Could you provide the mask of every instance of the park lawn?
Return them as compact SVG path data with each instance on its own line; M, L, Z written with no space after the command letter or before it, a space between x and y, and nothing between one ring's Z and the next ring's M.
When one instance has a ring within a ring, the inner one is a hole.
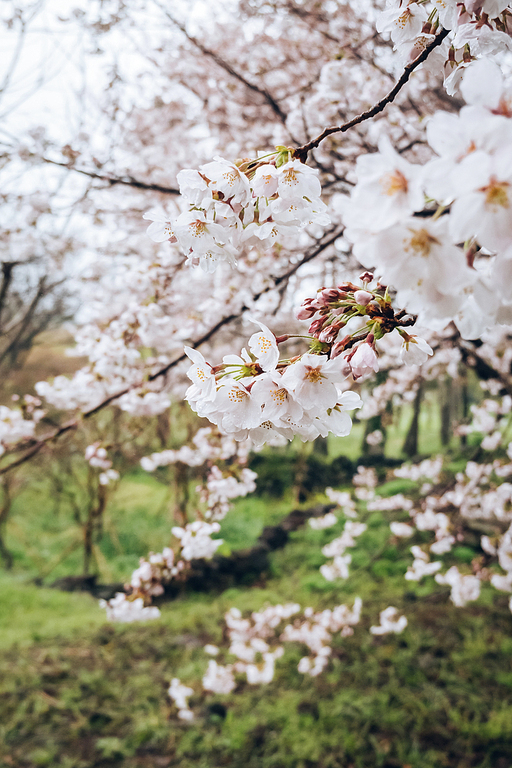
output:
M419 584L406 582L402 577L410 561L409 543L391 541L388 523L398 514L365 513L368 528L353 549L349 580L326 583L317 570L324 559L320 548L341 532L343 523L324 531L312 531L308 525L292 534L286 547L271 554L269 571L254 584L215 593L190 593L163 605L161 619L145 624L117 626L107 624L92 598L27 587L14 580L2 582L2 614L21 631L17 643L12 644L14 633L9 625L0 660L0 765L21 768L90 768L94 766L209 768L232 766L239 768L406 768L508 768L512 763L512 619L505 597L485 585L479 600L462 609L450 605L448 587L440 590L431 577ZM250 686L241 678L236 691L228 695L202 694L200 681L209 660L201 647L210 641L221 648L219 662L228 661L223 615L233 605L246 612L271 604L293 601L320 609L346 602L351 606L356 595L363 599L363 616L352 637L336 640L328 668L316 679L297 673L297 664L305 649L296 644L287 644L285 654L276 664L276 677L268 686ZM402 634L376 638L367 631L387 605L394 605L407 615L410 624ZM180 722L165 690L174 676L195 690L190 702L196 716L194 723ZM444 557L447 565L468 561L477 553L465 546ZM241 516L255 514L254 501L273 507L271 500L239 500ZM34 619L23 618L31 605ZM16 609L17 594L25 607Z

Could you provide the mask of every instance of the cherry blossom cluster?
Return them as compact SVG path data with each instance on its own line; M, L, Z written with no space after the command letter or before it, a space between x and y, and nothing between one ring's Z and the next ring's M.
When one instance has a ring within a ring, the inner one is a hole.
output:
M320 289L316 298L305 299L297 315L299 320L313 319L308 332L329 350L331 359L341 356L342 368L355 379L370 375L379 370L376 343L387 334L396 331L404 339L399 354L401 362L410 365L418 365L426 361L432 350L425 340L407 333L404 327L414 323L414 319L406 316L406 311L394 312L389 294L386 288L378 284L372 288L373 274L368 272L361 275L361 286L348 282L335 287Z
M227 636L230 644L227 653L236 658L234 663L221 664L215 659L210 659L202 681L202 691L220 694L230 694L237 686L235 675L243 675L249 685L269 684L273 679L275 672L275 660L282 657L284 653L283 643L292 642L306 646L310 654L300 658L297 671L312 676L318 676L326 667L332 651L331 645L335 635L346 638L354 633L353 627L360 622L362 603L361 598L356 598L352 609L345 605L341 605L315 613L311 607L301 612L301 605L293 603L271 606L253 613L249 618L243 618L240 609L232 608L225 614ZM178 718L192 720L194 716L186 701L195 691L182 684L179 679L173 678L168 693L178 709ZM211 656L218 656L221 649L208 643L203 649ZM292 623L285 623L294 617Z
M375 495L375 491L378 481L377 475L374 469L371 467L358 466L355 474L352 479L353 486L355 486L354 491L356 498L360 501L371 501Z
M350 520L346 520L343 532L341 536L334 539L322 548L322 554L326 557L333 558L331 562L324 564L320 567L320 572L327 581L333 581L338 578L347 579L349 575L349 571L348 567L351 561L351 557L350 553L344 554L347 548L355 546L356 542L355 539L361 535L367 528L366 524Z
M309 523L310 527L314 530L323 530L331 527L338 523L338 518L334 512L327 512L326 514L318 518L310 518Z
M512 137L510 91L497 64L484 58L464 69L461 90L467 104L458 115L438 112L429 120L426 132L428 143L437 156L424 165L412 164L393 149L387 137L381 137L378 153L359 157L356 167L357 181L349 201L340 201L340 209L347 226L345 235L353 244L354 253L363 266L371 268L395 290L398 303L417 315L420 323L441 330L453 319L464 339L474 339L496 324L509 324L512 318L511 287L512 210L510 148Z
M349 491L337 491L330 487L327 487L324 492L331 502L342 508L343 514L347 517L352 518L356 518L357 516L356 506Z
M32 418L24 419L21 411L12 409L0 404L0 455L2 455L10 445L33 438L37 421Z
M127 600L125 593L116 593L115 597L108 600L100 600L99 604L101 608L106 609L106 615L108 620L120 623L128 623L144 621L156 619L160 617L160 610L154 606L145 606L143 597L139 597L133 600Z
M432 531L435 540L427 545L412 545L413 561L404 578L409 581L419 581L434 574L438 584L451 586L451 599L455 606L464 606L468 602L478 599L482 581L490 582L496 589L512 593L512 442L502 447L503 439L509 426L510 398L507 394L499 400L485 400L473 409L473 422L466 430L494 433L497 419L502 439L497 447L484 449L497 451L502 455L487 464L468 461L464 471L456 474L455 481L436 496L431 490L440 483L444 466L441 456L425 460L415 465L404 465L394 471L395 476L412 480L418 484L418 491L412 491L412 499L401 493L385 498L378 496L374 480L370 479L370 494L362 494L368 511L406 512L410 522L394 521L390 523L391 533L397 538L411 538L418 531ZM455 564L442 574L443 561L430 557L447 555L457 542L464 542L464 525L471 526L473 521L491 528L495 534L481 535L481 547L484 554L483 561L477 557L472 564L472 573L462 573ZM360 489L366 470L357 474ZM502 572L491 569L492 564L498 564Z
M173 678L170 686L168 690L168 694L173 701L178 710L178 717L183 720L190 721L194 719L194 715L188 704L188 698L194 694L194 690L193 689L182 684L178 678Z
M140 461L142 468L149 472L153 471L158 467L165 466L179 462L192 467L197 467L204 464L229 460L231 463L235 458L240 463L245 462L251 448L251 442L236 441L231 436L223 434L212 427L205 427L198 430L192 438L192 446L184 445L177 450L167 450L144 457Z
M141 458L141 466L148 471L154 471L156 467L169 465L179 462L195 468L205 464L210 467L204 484L196 486L200 504L206 508L201 514L207 520L222 520L231 508L231 500L252 493L256 488L255 482L257 474L245 466L251 444L249 440L237 442L232 436L221 434L218 429L211 427L199 429L192 439L193 447L186 445L177 450L168 450Z
M486 451L494 451L503 444L505 435L510 423L510 415L512 412L512 399L510 395L506 395L499 400L487 398L477 405L474 404L469 407L472 415L471 423L468 425L460 425L457 429L458 434L468 435L474 433L478 433L482 435L481 447Z
M379 613L379 625L370 627L370 632L374 635L382 635L391 633L400 634L404 630L408 623L406 616L398 616L398 612L396 608L391 605Z
M182 527L172 527L172 533L175 540L173 548L167 547L160 553L149 553L148 558L140 558L139 567L133 571L130 581L125 587L126 592L118 593L109 601L100 600L100 606L107 609L107 618L112 621L130 621L152 619L160 615L159 609L154 607L150 613L144 607L151 603L152 598L164 594L165 586L174 581L182 581L186 576L188 565L192 559L211 559L223 541L222 539L211 539L212 534L220 532L220 525L216 522L210 523L197 520ZM127 620L126 616L134 617Z
M459 374L459 367L461 363L461 353L459 348L453 345L453 325L444 331L435 333L425 328L420 330L433 352L421 365L403 365L400 360L400 351L403 345L399 335L392 333L385 336L379 344L379 382L369 379L365 389L363 406L359 415L362 420L383 414L390 405L397 406L414 402L421 381L437 382L447 376L456 379Z
M187 263L193 266L199 265L205 272L213 272L223 260L235 266L241 247L257 244L261 248L270 247L280 239L309 224L315 223L324 227L330 223L326 205L321 201L321 187L317 171L292 158L293 150L279 146L276 152L255 160L243 160L235 164L218 157L198 169L184 169L177 174L181 194L188 205L188 210L182 212L173 223L161 212L147 212L143 217L152 221L147 231L153 241L177 243L187 258Z
M304 610L304 619L298 619L285 627L281 637L282 640L298 642L306 646L311 654L301 658L298 665L298 671L314 677L319 675L326 667L332 651L331 645L334 634L338 633L342 637L351 636L354 632L353 628L360 620L362 605L361 598L356 597L352 609L342 605L315 613L311 607Z
M453 96L454 88L461 75L461 70L471 61L474 56L494 54L512 49L512 8L507 0L432 0L428 2L419 2L415 0L387 0L387 8L377 18L377 30L382 33L389 34L404 61L413 61L431 41L440 28L451 31L436 58L444 62L445 85L449 94Z
M107 485L111 482L119 479L119 472L113 469L112 468L112 461L108 458L106 449L102 446L100 442L97 442L88 446L85 451L85 458L91 467L94 467L103 470L99 475L99 483L102 485Z
M207 477L205 485L198 488L200 501L207 506L204 517L209 520L222 520L231 508L231 500L244 496L256 490L256 483L257 473L247 467L240 469L231 466L228 470L221 470L217 465L213 465Z
M257 445L280 438L290 439L297 434L303 441L312 440L321 435L325 437L330 432L338 436L344 436L350 433L352 421L347 412L361 406L361 400L356 393L347 390L346 375L338 359L328 359L327 355L308 353L289 359L280 360L278 344L285 339L276 337L264 324L257 322L261 330L250 337L247 349L242 350L241 356L226 355L221 364L214 367L197 350L186 347L185 352L194 364L187 374L193 383L187 391L186 398L195 412L216 424L221 431L239 439L250 438Z

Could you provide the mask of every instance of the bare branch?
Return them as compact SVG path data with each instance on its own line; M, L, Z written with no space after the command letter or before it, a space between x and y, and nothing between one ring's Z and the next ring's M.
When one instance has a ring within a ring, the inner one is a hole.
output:
M16 266L16 262L3 262L1 266L2 274L2 280L0 288L0 319L2 314L4 307L6 297L10 284L12 280L14 267ZM0 324L0 332L1 330L1 322Z
M215 52L205 46L196 38L190 35L184 26L179 22L166 10L162 9L173 24L178 27L188 40L202 53L210 58L220 67L250 90L262 96L283 124L286 122L287 116L280 106L270 93L264 88L262 88L246 79L242 74L235 70L231 64L225 60Z
M0 365L8 355L13 355L25 332L28 328L38 304L45 294L45 288L47 281L47 277L43 276L40 280L35 294L30 304L24 314L24 316L17 333L0 356Z
M392 102L400 91L408 81L412 73L420 64L424 62L432 51L442 43L448 34L448 30L442 29L440 33L429 43L421 54L412 62L406 66L400 78L386 96L385 96L372 107L340 126L333 126L325 129L319 136L302 146L294 150L293 156L302 162L306 161L308 153L319 146L322 141L329 136L336 133L343 133L355 126L365 121L374 117L385 109L386 106Z
M180 195L180 190L176 188L168 187L153 183L148 183L135 179L131 176L125 177L120 177L102 174L92 171L86 169L78 168L68 163L54 160L44 157L39 157L43 162L61 167L87 176L94 179L107 182L109 186L122 185L133 187L139 189L154 191L166 194L176 195Z

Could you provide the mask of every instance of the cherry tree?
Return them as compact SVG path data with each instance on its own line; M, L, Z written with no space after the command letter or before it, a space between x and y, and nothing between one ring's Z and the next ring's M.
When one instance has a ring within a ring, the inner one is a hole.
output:
M42 408L4 409L0 438L5 457L0 473L9 473L110 406L144 420L167 411L171 402L184 401L207 422L187 445L145 455L141 464L147 471L176 462L193 467L208 462L209 473L201 488L196 519L173 528L173 546L142 559L126 591L105 605L110 617L124 621L156 617L151 601L170 581L184 579L192 559L213 557L221 539L214 539L231 500L254 490L254 474L245 465L249 449L290 440L349 435L355 409L367 418L380 415L392 399L420 402L422 382L456 375L460 364L478 370L490 394L460 432L484 431L483 451L503 450L498 458L471 463L441 495L430 494L442 472L442 460L412 465L396 472L423 481L423 500L379 498L376 476L361 470L354 479L354 496L330 494L346 518L357 516L355 504L407 513L407 519L393 522L389 534L403 539L427 529L436 538L427 548L414 543L408 581L435 574L439 585L449 585L455 606L476 599L486 578L498 589L511 591L510 444L507 440L511 388L509 335L512 322L512 111L510 71L512 7L504 0L391 0L387 2L238 0L214 19L201 3L169 9L155 0L129 4L112 2L81 7L57 24L80 29L86 50L98 56L106 97L91 90L92 111L65 140L42 129L10 140L5 162L37 190L46 177L53 181L52 204L73 212L70 230L76 243L88 232L88 242L74 248L81 308L76 320L74 353L89 360L72 378L61 376L35 386ZM300 660L299 671L315 676L327 666L332 633L353 633L362 609L359 602L319 613L293 605L278 606L246 619L232 610L225 618L235 662L224 666L211 659L203 683L204 690L232 691L234 673L245 674L250 684L270 681L284 642L303 642L311 653ZM488 560L469 575L431 559L449 551L467 521L479 516L491 521L495 531L480 542ZM343 534L324 548L323 576L330 581L349 578L350 549L365 529L364 522L347 519ZM87 462L101 471L101 486L117 479L101 435L84 451ZM408 621L389 605L371 630L374 635L403 631ZM186 701L192 690L174 679L169 691L183 720L194 717ZM48 409L64 414L57 426L48 426ZM24 228L8 230L10 249ZM488 576L492 557L504 573ZM312 524L329 528L332 512Z

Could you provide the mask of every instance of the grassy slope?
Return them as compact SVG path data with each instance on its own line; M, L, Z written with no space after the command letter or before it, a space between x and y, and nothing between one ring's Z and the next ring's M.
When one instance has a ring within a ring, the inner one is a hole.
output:
M329 585L318 573L321 546L340 531L298 531L284 550L274 553L268 577L252 587L228 590L221 595L193 594L163 606L161 620L147 625L109 626L92 597L36 588L27 580L54 565L75 536L66 512L56 513L43 488L33 488L18 499L8 530L8 543L16 556L15 574L0 577L0 767L90 768L94 766L209 768L226 765L236 768L439 768L509 768L512 764L512 620L505 597L486 589L476 604L456 610L431 579L418 586L403 581L409 543L395 547L389 540L389 529L378 513L354 550L350 580ZM321 608L352 601L356 594L364 599L363 620L352 638L337 641L327 673L314 680L295 671L303 649L289 644L271 685L252 688L241 681L235 694L201 697L199 682L208 662L201 645L208 641L223 645L223 613L233 604L246 611L289 600ZM162 485L140 473L124 480L108 509L105 536L101 544L101 578L124 580L148 549L160 550L169 537L171 499ZM277 521L293 506L291 501L248 499L239 500L236 511L224 522L222 534L232 548L250 545L265 524ZM62 371L60 340L53 338L54 358L37 348L12 385L27 390L34 381ZM197 690L191 702L198 717L194 726L178 722L165 690L174 675ZM405 610L410 624L402 635L375 639L366 630L377 621L378 611L391 604ZM438 451L439 414L428 396L421 418L420 452ZM363 425L357 425L350 439L330 439L330 455L359 456ZM411 414L406 407L388 439L388 455L398 455ZM54 567L46 581L80 570L80 557L75 550ZM70 372L78 361L68 358Z
M321 546L340 532L342 525L326 531L299 530L286 548L273 554L268 578L249 588L232 589L219 595L193 594L163 606L161 620L147 625L107 626L91 598L23 588L13 580L2 589L4 605L16 606L16 588L26 608L32 600L34 618L28 627L25 610L5 609L11 614L4 644L17 625L24 648L13 646L3 652L0 663L0 765L26 767L42 765L76 768L95 766L208 768L227 765L239 768L375 768L457 766L461 768L508 768L512 763L512 663L511 616L505 598L486 588L478 602L465 609L455 609L430 578L418 586L404 581L410 542L395 546L389 539L389 528L380 512L368 517L369 528L353 551L351 577L329 585L318 573ZM236 692L228 696L198 695L207 660L201 646L208 641L224 646L222 615L232 604L246 611L289 600L321 608L352 601L356 594L364 599L363 619L352 638L336 640L333 658L326 673L314 680L295 671L303 649L290 644L277 666L276 679L268 686L252 687L241 681ZM165 690L174 675L197 690L191 702L198 718L193 725L178 722ZM405 610L410 625L401 636L373 638L367 630L378 619L378 611L391 604ZM278 513L270 501L242 499L241 517L266 519ZM471 558L472 552L462 551L446 558L446 564ZM233 543L241 531L232 520Z

